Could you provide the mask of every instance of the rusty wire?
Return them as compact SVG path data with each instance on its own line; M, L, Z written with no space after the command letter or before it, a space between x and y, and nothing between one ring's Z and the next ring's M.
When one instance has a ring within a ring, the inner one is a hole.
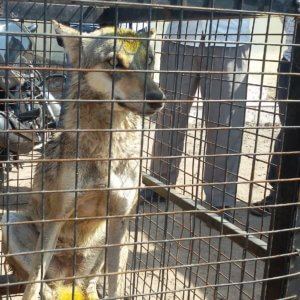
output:
M291 281L300 274L298 269L286 274L268 277L269 266L278 259L296 259L299 255L299 249L295 248L280 254L272 252L273 238L284 233L289 239L299 234L300 226L277 228L275 216L280 212L299 210L299 203L291 200L282 203L282 186L287 185L299 187L299 174L285 178L267 178L268 167L273 166L272 157L277 156L282 160L299 156L300 149L274 148L274 144L281 139L277 135L280 130L299 133L299 124L283 124L281 120L288 115L277 110L280 105L294 105L299 103L300 96L289 99L277 99L278 93L282 88L278 82L277 76L285 76L289 82L288 91L292 80L299 77L297 70L277 71L275 66L279 63L285 46L291 47L295 53L299 46L295 41L285 42L285 38L291 36L281 29L276 32L269 32L272 23L278 17L299 17L294 14L238 10L180 5L93 0L71 1L79 9L78 25L80 29L79 39L84 40L83 26L84 22L83 5L115 9L116 25L118 21L119 8L138 7L148 12L148 18L145 23L154 27L167 26L165 22L154 20L153 9L163 9L169 12L176 10L181 12L180 22L184 22L183 13L188 12L209 13L211 21L216 13L233 14L240 23L243 18L251 18L254 24L249 41L223 41L225 47L232 45L249 47L249 56L245 58L246 70L225 70L225 63L230 57L224 53L214 57L222 61L223 66L220 70L198 69L182 70L178 62L176 68L145 70L109 69L109 73L126 75L132 74L176 77L175 86L162 87L167 95L165 117L172 119L172 126L160 121L157 117L143 117L142 127L135 129L107 128L88 129L80 128L78 121L74 128L50 128L44 125L31 128L0 128L0 135L8 137L15 134L35 133L41 136L41 143L28 154L22 155L0 153L0 170L4 171L3 188L0 192L1 202L1 213L23 212L25 205L33 195L40 195L42 200L49 195L72 193L78 195L89 192L106 192L108 209L112 192L136 190L139 196L139 205L136 210L126 214L95 216L79 216L75 199L74 215L66 218L45 218L44 211L39 219L22 221L2 221L2 231L6 230L9 237L10 227L44 225L60 222L74 224L74 245L60 248L5 253L5 248L1 249L0 257L1 277L0 287L1 295L13 298L18 296L12 292L12 288L29 284L33 281L12 281L7 266L9 259L40 253L41 260L46 253L73 253L73 275L37 280L42 284L51 284L64 280L73 283L73 294L75 286L75 279L104 278L103 286L99 287L103 293L107 287L107 277L118 274L126 275L124 296L147 299L219 299L256 299L264 296L270 285L276 287L278 280ZM8 30L4 33L0 33L0 37L31 38L43 43L43 48L36 48L32 50L33 60L32 67L5 62L0 65L0 80L5 80L5 87L0 102L7 113L9 105L21 105L30 102L19 95L13 98L8 96L8 80L13 77L7 73L16 70L20 76L27 71L36 70L44 79L47 74L79 74L108 72L103 68L88 69L79 65L73 68L64 58L58 63L50 58L55 54L63 54L63 48L58 49L54 39L59 35L48 30L52 25L46 17L46 4L68 5L70 1L36 1L43 6L44 14L34 23L48 25L42 32L16 32ZM48 189L44 187L46 180L45 169L49 163L75 164L78 172L78 165L90 162L102 163L133 162L139 163L139 182L138 186L112 187L109 183L90 188L75 187L71 189ZM45 157L45 144L52 139L52 135L68 133L76 135L105 131L111 137L117 133L141 133L140 154L129 157L115 157L111 155L111 138L108 157L81 157L79 150L73 157L49 158ZM104 249L105 253L117 246L128 246L130 253L126 271L114 272L105 271L80 277L76 272L76 253L85 250ZM77 246L77 223L95 220L104 222L121 218L129 221L129 240L123 243L109 243L107 239L103 245L93 246ZM219 81L242 85L242 80L235 80L240 74L247 77L247 86L256 89L254 94L245 98L231 96L227 99L211 99L198 91L193 94L185 90L184 85L191 84L191 79L200 78L200 82L210 80L210 89L214 87L212 82ZM221 122L219 118L206 128L205 106L213 105L228 105L232 109L244 109L246 117L242 125L228 125ZM80 105L87 103L105 103L114 107L129 100L99 99L84 100L80 98L80 82L79 78L78 99L69 99L65 92L65 82L56 88L57 98L48 102L66 105L73 103L78 107L76 118L80 115ZM209 134L230 134L236 130L243 134L243 142L240 150L232 150L228 143L219 147L214 153L207 153L207 149L217 144L206 139ZM159 57L164 54L160 44L167 40L162 31L154 38L146 37L133 37L129 39L154 43L155 55ZM210 188L223 194L223 207L214 207L205 200L205 189ZM161 142L161 147L175 145L166 153L154 153L152 149L158 134L169 134L171 139ZM42 166L43 187L37 190L32 187L35 167L39 162ZM227 174L223 180L209 182L205 178L204 171L207 166L213 167L213 173L223 172ZM174 44L182 46L186 50L196 37L183 38L179 34L171 39ZM228 168L228 160L239 158L241 167L237 175ZM267 197L273 188L276 196L273 203L262 203L254 207L254 203ZM203 49L208 42L214 50L216 41L210 37L198 41ZM265 32L254 32L254 25L264 19ZM144 196L143 191L155 191L160 198L156 199ZM196 50L191 53L184 53L184 59L197 59ZM179 118L189 118L186 126L176 122L176 112ZM160 171L152 171L151 162L160 161ZM234 205L227 207L224 199L229 196L234 197ZM152 100L135 99L131 102L144 105ZM127 39L115 35L104 37L114 41ZM46 120L44 99L30 101L42 103L44 121ZM179 173L175 184L171 179L172 169ZM265 215L257 218L250 214L256 209ZM236 185L237 192L230 192L223 187ZM183 147L179 146L178 138L180 134L184 135ZM254 56L256 47L261 47L261 57ZM272 91L271 102L263 93ZM278 49L276 57L268 52L274 48ZM176 47L176 52L168 52L169 57L175 54L179 57L179 51ZM232 224L225 219L226 214L231 214ZM227 161L221 168L217 162L223 159ZM227 27L226 37L234 36ZM184 105L190 105L190 111L184 111ZM189 83L183 83L183 78L190 78ZM0 145L1 150L13 145ZM294 295L286 295L285 299L293 299ZM16 11L22 1L16 1ZM279 174L284 165L280 165L277 170ZM278 39L271 42L268 38Z

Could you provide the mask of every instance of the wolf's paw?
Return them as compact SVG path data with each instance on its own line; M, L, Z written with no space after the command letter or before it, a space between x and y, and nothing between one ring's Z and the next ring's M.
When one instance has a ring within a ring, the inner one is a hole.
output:
M56 291L51 288L46 284L44 284L43 287L43 289L41 293L42 296L41 299L48 300L50 300L57 299L57 295Z
M87 300L99 300L100 298L98 296L97 292L95 293L91 293L87 294Z
M88 286L86 290L87 300L96 300L100 299L97 292L97 281L93 279L91 281L90 279Z

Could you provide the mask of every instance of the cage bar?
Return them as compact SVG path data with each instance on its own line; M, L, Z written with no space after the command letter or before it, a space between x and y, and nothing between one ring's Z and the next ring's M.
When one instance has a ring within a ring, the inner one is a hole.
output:
M0 213L2 219L0 241L0 298L20 299L33 281L22 273L27 258L38 257L42 267L40 277L33 278L44 291L40 298L57 299L61 286L69 288L67 299L74 300L81 292L86 299L91 290L95 298L125 299L297 299L299 295L299 152L299 48L298 1L270 0L259 1L237 0L204 0L117 1L61 0L12 1L2 0L0 16ZM59 208L70 195L74 195L71 215L49 214L48 197L60 199L53 207ZM47 228L63 222L69 228L68 235L59 235L57 244L47 248ZM137 194L138 204L129 211L111 210L117 193L124 201ZM82 149L83 135L91 146L100 137L107 137L98 143L106 152L102 156L90 154ZM94 223L99 243L82 243L85 235L82 225ZM90 117L107 110L105 127L93 127L94 117L83 119L86 107L90 107ZM74 151L58 157L51 156L60 146L73 145ZM61 170L66 165L70 166L64 177L49 176L49 169ZM28 206L38 196L38 217L34 217ZM62 35L53 23L53 19L70 27ZM134 115L130 121L139 125L128 128L120 121ZM115 149L128 142L134 136L135 140L115 156ZM84 184L97 173L101 180L90 186ZM119 276L119 292L111 292L115 276ZM96 199L106 199L101 211L92 203ZM120 255L125 257L117 268L110 269ZM136 180L128 181L132 164ZM112 233L110 228L118 219L121 223ZM146 113L151 105L158 111L152 115ZM58 183L55 188L47 188L51 179ZM92 260L94 264L88 273L83 271ZM51 255L49 270L44 259ZM25 140L29 149L19 150ZM68 180L74 184L65 186L59 184ZM116 239L124 231L129 235ZM85 174L83 166L90 166ZM40 234L41 246L36 240ZM72 108L73 116L67 115ZM38 168L40 176L34 175ZM166 107L160 110L163 101ZM287 49L291 50L287 59Z

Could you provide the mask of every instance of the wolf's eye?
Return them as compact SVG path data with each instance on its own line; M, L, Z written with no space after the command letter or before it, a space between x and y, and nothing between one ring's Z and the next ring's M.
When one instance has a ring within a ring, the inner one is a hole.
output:
M115 58L111 58L108 62L112 67L121 68L123 68L123 66L117 58L113 59Z
M112 58L108 61L111 66L114 66L115 65L115 61L114 58Z
M154 57L148 57L148 59L147 64L150 65L151 65L154 59L152 58Z

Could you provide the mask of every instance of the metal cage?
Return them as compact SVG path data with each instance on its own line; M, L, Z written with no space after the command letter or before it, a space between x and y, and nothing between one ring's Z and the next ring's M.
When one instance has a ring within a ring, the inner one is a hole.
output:
M35 265L41 265L41 272L36 277L38 294L31 296L47 299L96 299L88 293L90 284L94 284L98 299L291 299L299 299L300 252L299 183L300 118L299 95L300 28L298 24L299 1L266 0L262 1L230 0L180 0L136 1L36 0L32 1L2 0L0 25L0 139L1 213L2 217L0 294L3 299L21 299L32 282L29 277ZM87 107L92 117L104 106L108 108L106 128L92 127L93 119L83 117ZM139 115L140 126L133 129L114 125L116 118L122 114ZM97 137L106 135L107 140L99 140L99 147L107 147L106 155L94 156L84 152L81 142L93 145ZM113 209L123 205L114 198L121 190L124 200L136 191L137 202L130 211ZM112 167L115 162L126 165L135 162L135 181L128 185L129 166L117 171ZM70 236L59 235L48 236L52 224L68 225ZM101 244L82 243L85 230L102 236ZM114 220L126 225L127 237L117 242L118 228L110 232ZM124 268L108 268L122 255L115 249L128 250L128 259L123 259ZM120 145L133 135L137 136L134 154ZM68 194L73 194L69 215L60 216ZM75 151L55 156L57 148L73 143ZM105 198L103 210L93 204L96 196L85 197L85 192ZM114 53L102 60L108 52L101 42L109 40ZM111 278L117 275L119 293L112 291ZM109 27L113 28L104 37L92 33ZM94 229L83 225L93 221L106 225ZM74 180L70 188L60 188L60 183ZM56 195L58 200L48 207L48 199ZM56 26L68 26L69 30L60 32ZM70 163L69 172L58 171ZM124 149L115 157L113 148ZM54 236L53 248L45 247ZM92 260L96 266L85 272ZM46 287L54 291L51 297L45 291ZM51 256L47 266L44 259L50 252ZM157 113L150 116L146 110L150 108ZM95 186L83 185L90 180L95 182ZM55 182L53 189L47 188L49 182ZM82 171L85 164L92 167L86 171ZM102 255L93 256L95 248ZM65 25L54 25L53 20ZM81 140L84 133L88 142Z

